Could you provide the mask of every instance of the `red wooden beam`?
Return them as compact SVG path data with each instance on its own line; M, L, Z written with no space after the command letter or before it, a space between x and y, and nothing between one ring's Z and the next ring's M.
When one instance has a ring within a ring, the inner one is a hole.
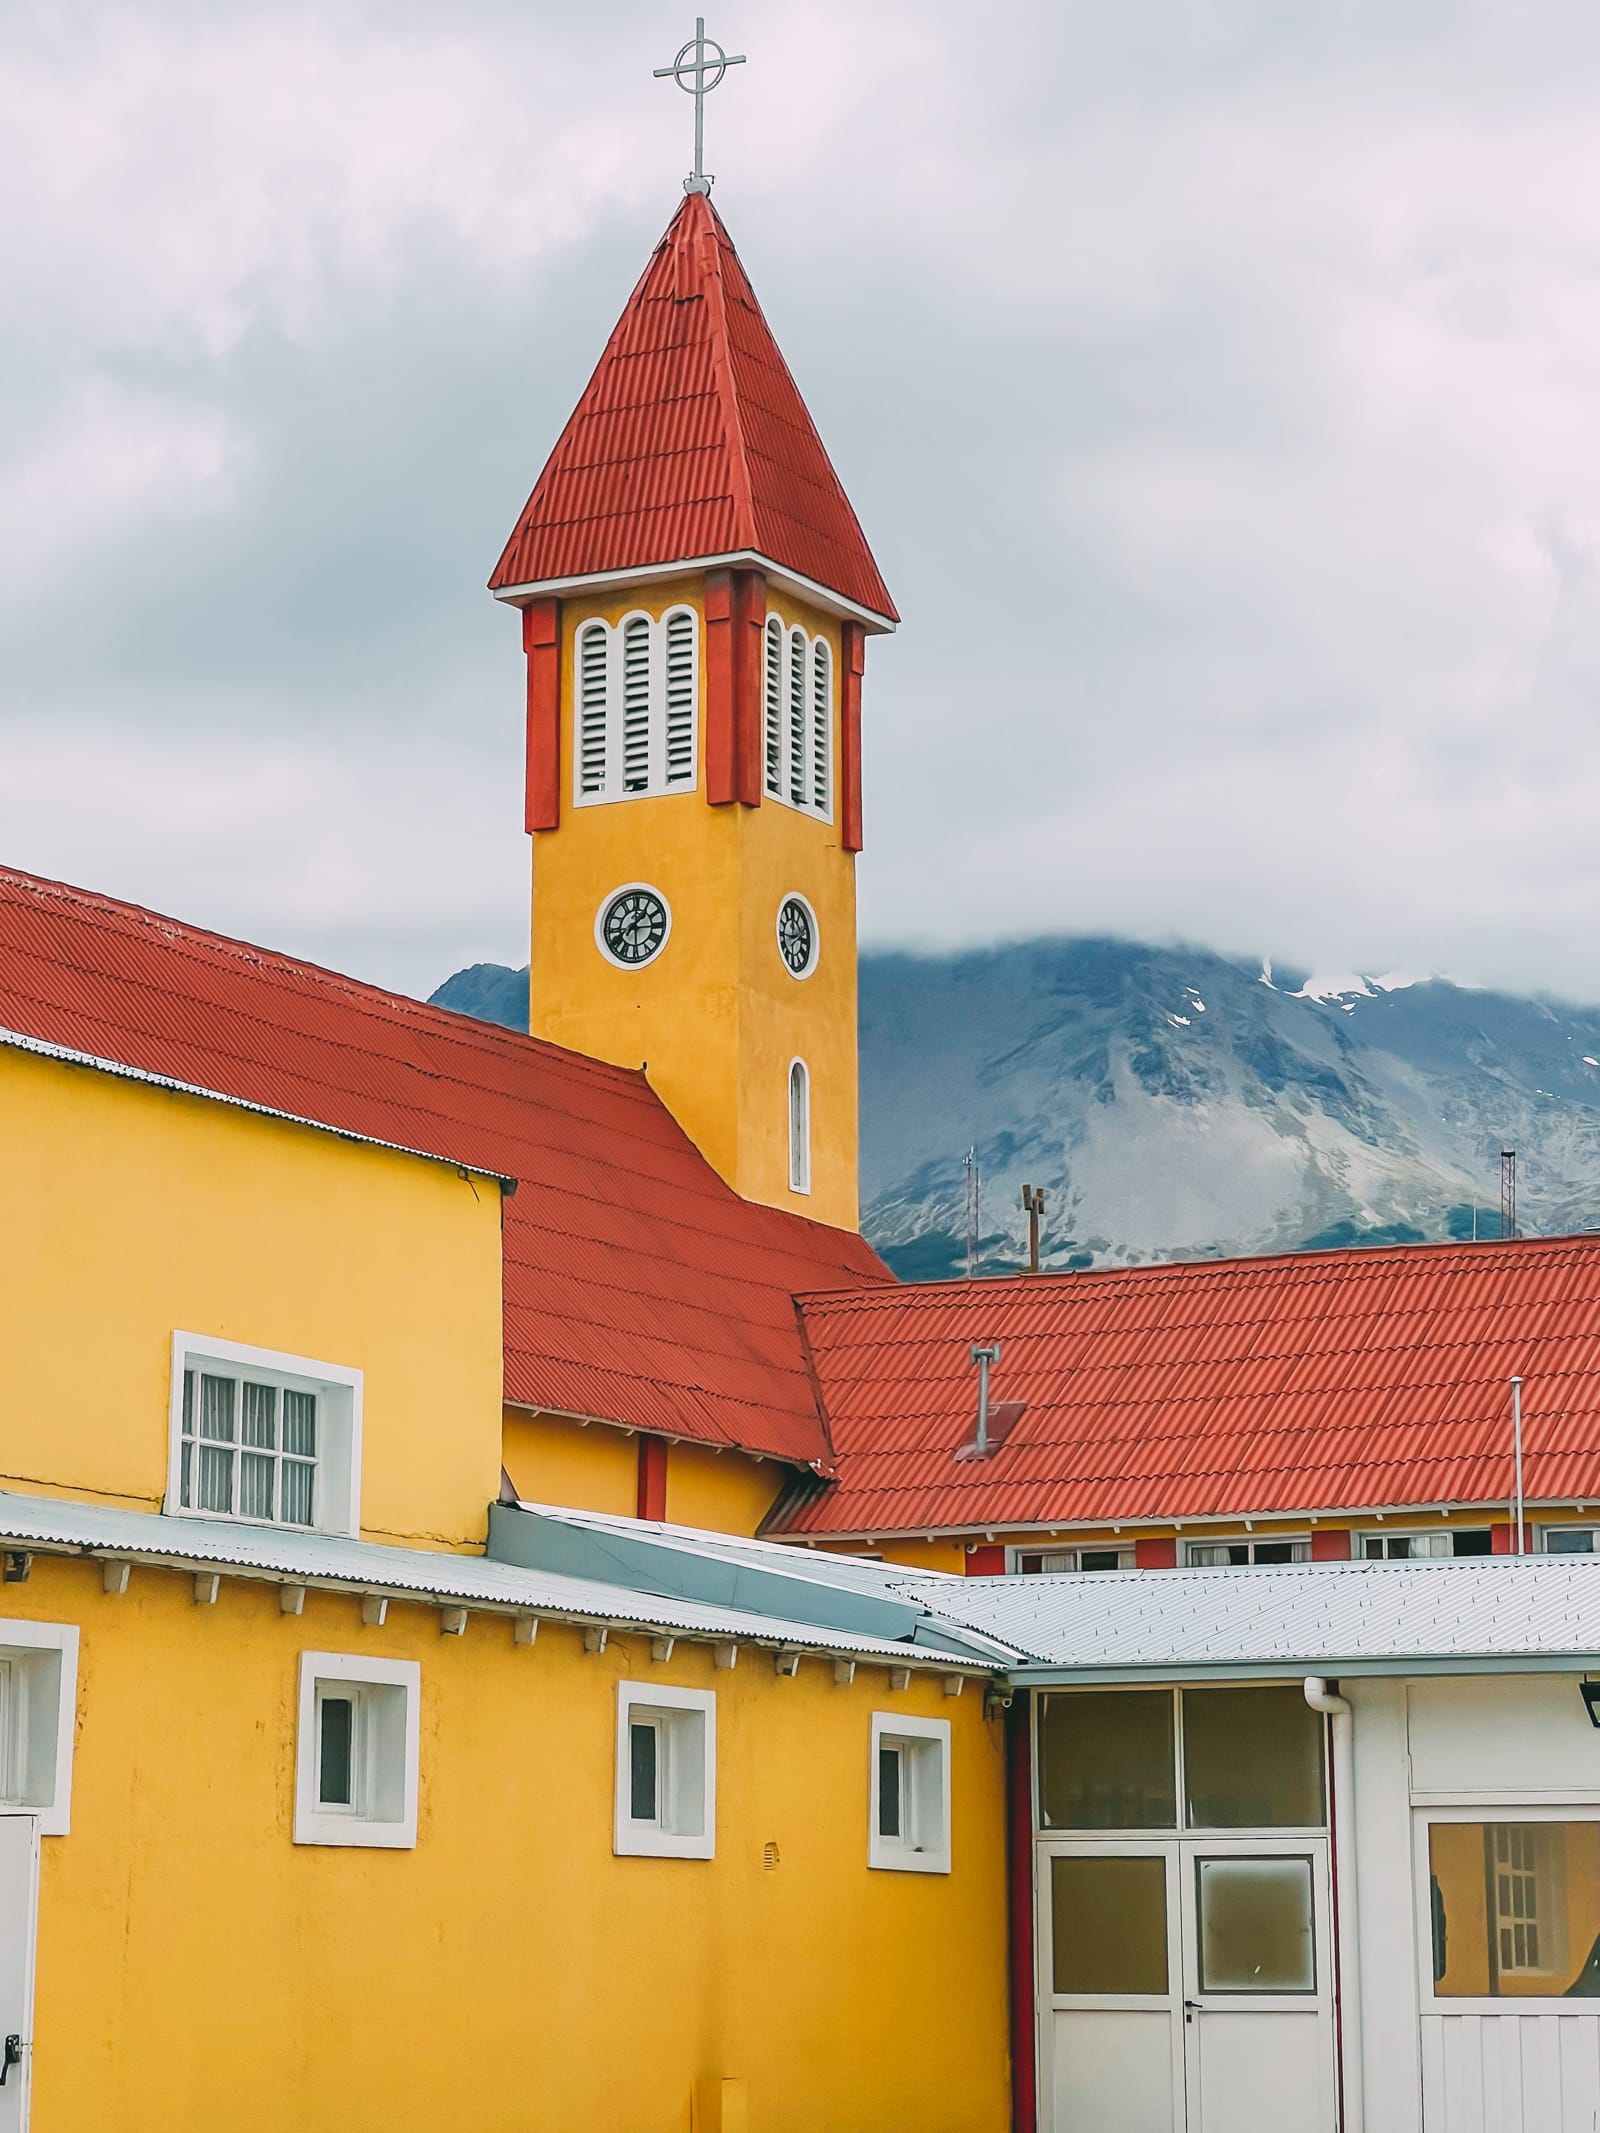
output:
M560 603L551 597L531 601L523 610L523 638L527 661L526 764L525 826L530 833L557 828L560 816Z
M859 623L845 621L841 626L840 823L842 848L854 852L863 849L861 745L861 693L865 654L866 631Z
M666 1518L666 1495L669 1445L663 1438L642 1434L638 1438L636 1516L642 1519L659 1522Z

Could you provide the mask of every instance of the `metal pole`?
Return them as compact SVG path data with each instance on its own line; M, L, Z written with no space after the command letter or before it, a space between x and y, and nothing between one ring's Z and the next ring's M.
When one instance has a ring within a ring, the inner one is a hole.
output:
M1520 1556L1524 1551L1524 1506L1522 1392L1523 1378L1514 1375L1510 1381L1512 1391L1514 1451L1514 1532L1513 1553Z
M970 1359L980 1370L978 1417L975 1444L975 1457L981 1459L987 1456L990 1400L990 1368L1000 1360L1001 1349L998 1341L988 1345L973 1343L970 1349Z
M694 175L697 179L703 176L704 157L703 128L705 85L705 57L704 18L696 18L696 42L695 131Z

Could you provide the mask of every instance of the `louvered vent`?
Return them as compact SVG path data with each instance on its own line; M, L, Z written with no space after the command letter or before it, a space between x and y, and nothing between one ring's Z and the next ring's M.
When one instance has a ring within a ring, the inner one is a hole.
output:
M623 787L627 793L642 793L648 789L650 764L650 656L652 628L650 618L635 614L625 623L623 633Z
M806 637L801 629L791 631L789 646L788 698L788 790L791 803L799 808L806 804L806 739L807 725L806 702Z
M597 797L604 793L607 772L608 664L608 628L601 622L586 624L579 636L578 663L579 708L578 721L579 792L581 797Z
M831 664L829 646L819 638L813 646L812 667L811 801L814 808L824 816L829 812L831 792Z
M782 625L776 617L768 617L765 634L764 710L764 736L765 790L774 797L782 795L782 673L783 635Z
M670 786L691 783L694 777L696 702L695 641L695 617L691 612L679 609L666 617L666 783Z

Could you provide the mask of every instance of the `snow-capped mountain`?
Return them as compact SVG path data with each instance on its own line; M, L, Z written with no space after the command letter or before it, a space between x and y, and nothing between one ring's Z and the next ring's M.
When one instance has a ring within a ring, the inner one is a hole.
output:
M930 1278L965 1265L967 1150L979 1166L981 1263L985 1271L1017 1263L1023 1248L1022 1184L1045 1188L1044 1261L1053 1267L1302 1248L1314 1245L1498 1234L1500 1150L1518 1150L1520 1228L1545 1233L1600 1226L1600 1011L1464 987L1439 978L1300 973L1196 951L1098 939L1051 939L950 956L864 953L860 966L863 1228L904 1276ZM438 1002L515 1024L522 1018L526 975L483 964L440 987Z

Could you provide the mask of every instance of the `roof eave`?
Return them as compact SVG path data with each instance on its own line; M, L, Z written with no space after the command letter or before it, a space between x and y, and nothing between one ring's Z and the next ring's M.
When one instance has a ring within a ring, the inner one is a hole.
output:
M787 567L754 548L733 551L647 563L625 568L497 586L491 580L490 589L497 599L516 606L540 598L606 590L610 587L668 579L689 571L728 567L759 567L773 583L811 601L839 617L859 622L870 634L891 634L898 628L898 614L879 612Z

